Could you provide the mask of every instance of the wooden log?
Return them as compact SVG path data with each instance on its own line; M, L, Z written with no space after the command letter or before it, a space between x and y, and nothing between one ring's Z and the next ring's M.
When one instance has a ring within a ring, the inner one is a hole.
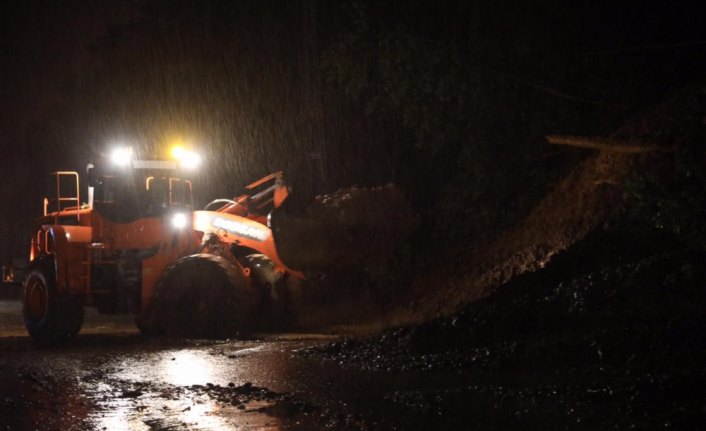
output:
M549 143L555 145L562 145L617 153L632 154L644 153L658 151L673 151L672 147L663 147L652 145L643 144L638 142L626 142L603 138L577 136L569 135L549 135L545 137Z

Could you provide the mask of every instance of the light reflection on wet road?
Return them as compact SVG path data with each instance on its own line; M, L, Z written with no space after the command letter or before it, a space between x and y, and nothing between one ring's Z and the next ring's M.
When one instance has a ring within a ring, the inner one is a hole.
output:
M108 317L97 315L89 309L83 332L68 345L49 349L33 346L21 327L19 302L0 301L0 391L0 428L49 430L58 429L150 430L221 429L267 430L323 428L321 419L315 424L311 417L333 407L337 413L347 405L334 381L318 364L308 364L308 360L293 354L294 350L331 340L328 336L290 334L249 341L198 341L143 339L134 328L131 316Z
M222 341L144 340L135 330L130 317L105 317L89 312L81 335L68 345L49 349L32 346L19 322L20 304L12 301L0 301L0 390L0 429L100 429L111 430L248 429L259 430L302 429L306 418L291 420L290 416L301 416L298 411L291 415L271 414L270 410L284 399L271 391L292 387L285 383L292 350L320 342L328 337L290 336L285 340L271 339L267 341Z
M84 331L68 345L50 349L34 347L23 332L16 313L20 312L19 303L0 302L0 429L39 430L71 429L140 430L211 430L232 429L255 430L362 429L396 429L389 426L378 426L378 420L403 424L400 429L407 429L414 420L408 409L388 400L392 391L408 391L420 386L432 388L439 383L418 374L397 374L347 369L336 363L325 363L292 353L298 349L330 341L333 337L321 335L271 335L253 340L216 341L144 339L136 331L130 317L107 317L88 312Z
M261 413L262 409L275 404L275 400L252 399L239 406L217 402L200 387L240 388L251 383L261 387L282 379L278 376L281 359L285 362L292 346L299 347L310 344L307 340L294 343L272 342L258 343L244 342L206 343L200 346L159 349L145 353L131 354L109 360L101 367L108 371L100 379L105 382L112 382L113 388L95 387L90 383L84 388L91 398L100 400L102 394L127 390L127 400L121 397L97 402L100 412L94 419L97 425L109 429L190 429L247 429L270 430L283 429L282 419Z

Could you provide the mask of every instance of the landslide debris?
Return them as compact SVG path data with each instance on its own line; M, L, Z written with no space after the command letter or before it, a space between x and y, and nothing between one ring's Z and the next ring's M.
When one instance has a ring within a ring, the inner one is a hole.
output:
M657 172L665 165L676 166L683 160L695 159L700 165L700 172L706 171L706 153L702 150L706 134L706 81L702 80L687 85L662 102L644 109L606 136L607 140L641 147L657 148L661 151L632 154L604 151L592 153L569 173L553 190L541 200L522 222L482 247L478 247L459 264L463 268L444 268L419 280L415 285L415 305L412 310L400 310L398 320L412 322L442 314L451 314L466 302L484 297L494 289L520 275L540 269L554 256L569 248L590 233L611 223L617 209L631 205L629 199L634 192L631 187L637 175L669 177ZM432 292L427 287L430 282L436 285ZM662 193L676 193L671 189Z
M397 372L409 370L456 372L468 385L451 393L430 391L389 395L403 403L416 403L428 409L464 418L461 423L503 429L492 418L501 415L505 424L553 424L553 429L703 429L706 425L706 372L702 366L706 357L706 336L702 329L706 323L705 252L684 250L665 242L624 233L595 231L569 250L553 258L544 268L504 284L486 298L472 303L448 317L392 330L378 336L359 339L349 338L303 351L303 355L348 367ZM482 403L488 410L468 408L472 403Z

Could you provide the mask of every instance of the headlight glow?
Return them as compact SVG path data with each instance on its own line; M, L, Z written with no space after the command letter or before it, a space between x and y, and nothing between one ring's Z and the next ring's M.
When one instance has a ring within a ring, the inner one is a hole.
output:
M182 229L186 227L188 223L188 219L185 213L176 213L172 215L171 222L173 228L178 229Z
M180 145L177 145L172 148L171 153L172 157L178 161L182 167L191 170L196 169L200 165L201 161L201 156L195 152L187 149Z
M118 166L127 166L131 162L133 154L132 148L128 147L117 147L112 150L110 157L112 163Z

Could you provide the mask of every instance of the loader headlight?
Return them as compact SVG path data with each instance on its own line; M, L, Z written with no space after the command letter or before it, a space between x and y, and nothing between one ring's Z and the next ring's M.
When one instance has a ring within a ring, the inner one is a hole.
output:
M171 153L172 157L178 161L181 167L191 170L196 169L200 165L201 161L201 156L197 153L193 151L187 149L180 145L177 145L172 148Z
M188 223L188 218L186 214L182 213L176 213L172 215L171 220L171 224L173 228L178 229L182 229L186 227Z
M133 154L132 148L128 147L117 147L112 150L110 156L111 162L116 165L121 167L126 166L131 162Z

